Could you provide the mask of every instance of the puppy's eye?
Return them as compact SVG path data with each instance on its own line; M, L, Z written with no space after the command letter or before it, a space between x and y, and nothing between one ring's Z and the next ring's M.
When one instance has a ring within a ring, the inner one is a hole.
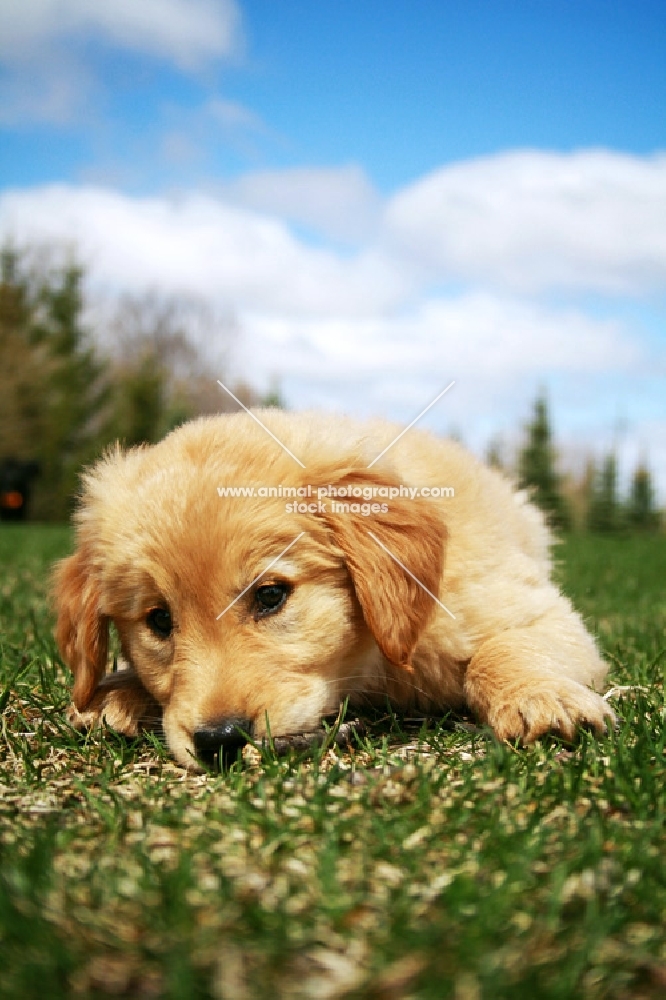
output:
M255 601L256 613L259 618L277 611L282 607L286 600L290 590L289 586L284 583L275 583L262 586L257 589L255 593Z
M147 614L145 620L148 628L159 638L169 638L173 629L173 623L169 610L159 607L151 609Z

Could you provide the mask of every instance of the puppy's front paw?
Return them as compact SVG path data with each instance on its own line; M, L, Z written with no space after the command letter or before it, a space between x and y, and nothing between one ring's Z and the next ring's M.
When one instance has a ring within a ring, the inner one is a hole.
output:
M135 737L143 731L158 728L161 723L161 708L143 686L132 670L121 670L103 678L95 691L89 704L82 710L78 710L74 704L70 705L67 711L67 719L74 728L84 730L100 727L104 723L116 731L126 736Z
M79 711L73 703L68 706L65 714L68 722L73 728L81 731L85 731L100 727L103 723L103 719L98 711L89 710Z
M607 723L613 726L616 722L615 713L600 695L566 677L546 682L541 681L512 692L512 698L492 703L487 710L487 720L500 740L512 740L519 739L526 743L532 742L548 732L554 732L569 740L573 740L578 726L590 726L600 733L606 732Z

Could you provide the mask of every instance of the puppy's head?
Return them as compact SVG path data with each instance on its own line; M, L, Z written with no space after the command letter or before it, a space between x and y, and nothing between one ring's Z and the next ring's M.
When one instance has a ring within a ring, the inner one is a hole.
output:
M397 497L369 516L314 499L296 507L283 497L219 496L218 487L325 482L339 490L390 485L386 475L359 466L358 456L326 454L326 441L314 450L307 470L295 476L294 463L247 418L221 417L186 425L156 447L108 456L86 478L78 516L78 550L56 569L57 639L63 657L74 673L73 701L80 712L87 708L106 670L108 623L115 623L125 660L134 668L143 686L162 708L165 734L171 751L181 763L192 766L210 734L237 727L261 736L293 733L317 726L322 716L336 712L345 696L377 691L391 664L406 672L420 634L434 610L442 569L445 529L432 502Z

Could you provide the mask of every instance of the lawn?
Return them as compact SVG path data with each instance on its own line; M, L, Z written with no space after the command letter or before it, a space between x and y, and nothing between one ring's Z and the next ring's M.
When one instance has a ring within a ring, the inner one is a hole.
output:
M81 738L66 725L67 677L55 650L47 594L49 563L69 549L69 533L63 528L0 526L0 699L3 733L0 755L0 997L108 997L246 1000L253 997L493 1000L636 1000L666 997L666 714L663 677L666 660L666 539L570 539L560 550L559 576L599 638L610 665L620 728L600 739L584 732L575 747L550 737L527 749L498 744L470 718L450 717L425 724L380 713L350 750L323 749L308 756L251 755L224 775L189 776L173 763L156 737L129 743L110 732Z

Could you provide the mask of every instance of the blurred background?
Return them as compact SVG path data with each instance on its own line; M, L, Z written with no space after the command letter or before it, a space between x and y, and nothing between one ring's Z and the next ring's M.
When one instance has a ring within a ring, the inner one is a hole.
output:
M532 485L556 525L601 531L656 530L666 494L666 8L662 0L279 0L0 0L0 506L3 519L64 519L71 508L78 473L110 440L153 441L191 415L234 409L238 404L216 384L221 379L244 404L315 408L411 421L454 379L456 384L424 415L420 426L455 436L526 485Z

